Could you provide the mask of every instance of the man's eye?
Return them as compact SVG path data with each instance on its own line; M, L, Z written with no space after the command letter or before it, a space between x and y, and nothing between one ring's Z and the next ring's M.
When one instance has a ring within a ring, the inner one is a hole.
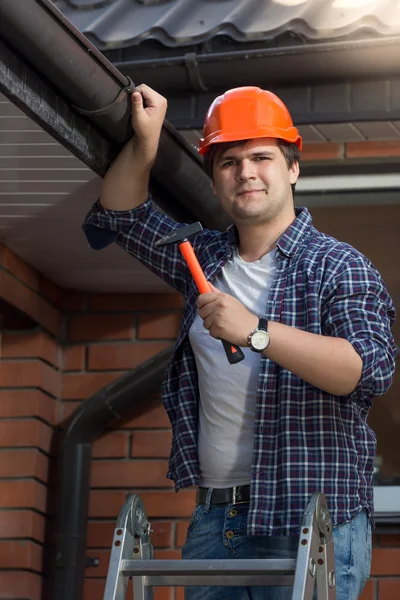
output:
M223 163L222 166L222 167L226 167L231 166L234 164L234 161L227 161Z
M259 161L270 160L270 157L266 156L258 156L254 158L256 159L254 160Z

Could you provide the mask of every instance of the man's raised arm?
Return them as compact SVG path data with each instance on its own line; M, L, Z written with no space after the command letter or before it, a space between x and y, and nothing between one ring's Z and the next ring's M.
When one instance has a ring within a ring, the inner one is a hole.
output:
M100 193L100 203L104 208L112 210L130 210L145 202L148 196L148 188L150 172L156 157L160 135L167 108L167 100L148 86L142 84L135 89L131 96L131 120L135 135L128 142L109 168L104 178Z

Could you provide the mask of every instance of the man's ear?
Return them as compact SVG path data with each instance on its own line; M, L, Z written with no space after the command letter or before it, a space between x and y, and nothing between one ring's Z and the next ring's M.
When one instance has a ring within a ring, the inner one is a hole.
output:
M215 196L216 194L217 196L216 191L215 185L213 180L211 180L211 188Z
M290 182L292 185L296 183L300 173L299 163L297 161L293 163L294 164L290 167L289 172L290 178Z

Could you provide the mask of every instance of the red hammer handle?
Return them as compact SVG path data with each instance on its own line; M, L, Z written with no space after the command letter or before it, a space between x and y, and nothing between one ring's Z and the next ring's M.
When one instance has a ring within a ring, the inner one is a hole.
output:
M211 286L207 280L195 254L192 246L189 241L185 241L178 245L187 264L195 282L200 293L200 294L210 292L212 291ZM244 355L240 347L232 344L223 340L221 340L230 364L235 364L244 359Z

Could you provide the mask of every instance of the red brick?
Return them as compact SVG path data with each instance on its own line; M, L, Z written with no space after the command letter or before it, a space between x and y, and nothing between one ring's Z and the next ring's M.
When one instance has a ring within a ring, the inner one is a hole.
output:
M146 513L148 517L164 517L168 518L183 517L190 517L195 507L195 489L182 491L177 494L173 491L137 491L144 503Z
M61 321L61 316L59 311L53 307L44 299L40 297L33 291L24 284L5 271L0 271L0 284L1 296L8 302L20 310L24 312L35 321L40 324L47 330L54 335L58 335Z
M89 517L100 518L106 517L116 519L126 500L127 495L125 492L115 491L95 491L91 491L90 495L89 510Z
M2 488L0 498L0 508L32 508L44 513L46 508L46 487L42 484L36 481L25 480L19 481L6 480L2 482Z
M6 248L2 255L2 265L16 277L34 289L38 290L39 275L37 271L28 265L10 249Z
M173 600L174 598L174 588L170 587L166 587L162 586L164 587L156 587L154 590L154 600Z
M51 424L55 424L56 408L56 401L46 394L38 390L0 390L0 418L15 417L39 417L47 422Z
M37 447L47 452L49 451L52 437L52 428L44 423L36 419L14 419L0 420L0 435L1 445L3 448L10 447Z
M348 142L346 145L346 158L362 158L385 157L393 156L394 157L400 156L400 141L364 141L360 142Z
M378 596L379 600L399 600L400 596L400 579L384 578L379 581L378 588L379 592Z
M70 374L68 373L63 376L62 394L63 400L85 400L103 388L123 375L125 372L116 371L106 373L84 373Z
M116 521L113 520L109 522L99 521L89 521L87 532L87 546L90 548L110 548L113 538L114 532L116 525ZM157 521L151 523L151 527L152 531L151 536L152 543L154 547L166 547L170 546L171 541L172 523L167 521Z
M60 393L60 374L52 367L40 360L35 359L28 361L23 360L13 361L2 361L0 368L0 386L7 387L32 387L39 388L55 397L59 397Z
M89 351L88 370L94 370L125 369L132 369L143 363L169 346L169 342L146 342L144 343L128 343L106 344L97 344L90 347Z
M303 147L301 158L301 162L310 161L321 161L335 159L339 159L343 158L344 150L343 144L337 143L330 143L319 142L315 143L305 143Z
M178 587L175 587L175 600L185 600L185 588L180 586L176 586Z
M128 421L124 423L122 427L132 429L136 428L141 429L145 429L166 428L170 427L170 422L167 414L163 406L161 404L156 406L151 407L147 412Z
M70 402L66 401L68 402L62 402L59 407L59 418L58 423L60 423L69 418L72 414L81 404L81 402Z
M103 600L106 580L105 579L99 579L85 578L84 583L84 600ZM133 597L126 594L126 598Z
M184 304L182 297L176 293L170 294L95 294L90 297L90 308L95 311L126 311L157 310L166 310L170 309L181 308Z
M391 548L393 549L385 548L373 548L372 558L371 573L373 575L400 575L400 548Z
M12 541L10 540L0 540L0 563L3 569L26 569L40 572L42 569L42 547L33 542L25 540Z
M40 575L24 571L18 572L17 577L15 571L7 572L0 572L0 585L1 595L6 599L18 599L22 598L25 600L41 600L42 594L42 579Z
M3 450L1 454L0 469L0 477L9 478L30 477L34 477L46 483L48 478L48 459L45 455L38 451L33 449L27 450ZM2 447L8 445L1 440ZM26 445L24 444L15 444L18 445Z
M83 345L75 345L63 348L63 371L79 371L85 369L85 355L86 347Z
M172 523L164 521L154 522L154 520L151 524L152 531L151 536L152 543L155 548L164 547L168 547L171 545L172 529Z
M360 596L358 600L375 600L375 595L376 581L372 579L369 579L366 584L363 591Z
M126 461L96 461L92 463L91 478L91 484L92 488L126 488L149 487L153 488L160 487L171 487L172 482L166 478L168 466L166 461L141 461L130 460Z
M171 429L167 431L134 431L132 435L131 450L131 456L137 458L137 457L160 458L169 457L172 440L172 434Z
M180 560L181 558L181 551L176 549L157 549L154 554L154 558L158 560Z
M132 339L133 333L133 318L129 315L72 315L69 320L69 338L73 341L81 341L86 340L95 341Z
M4 333L2 340L2 358L38 358L46 361L59 368L58 345L54 338L39 330L27 332L22 332Z
M185 542L189 523L189 519L188 521L179 521L176 525L176 547L181 548Z
M111 546L116 526L115 520L107 522L103 521L89 521L87 528L87 548L110 548Z
M144 315L139 318L138 330L137 339L169 339L173 340L177 337L182 317L180 313L178 314L158 314Z
M379 536L379 542L381 546L383 546L400 547L400 536L399 534L395 535L389 534L385 535L383 534Z
M88 301L86 293L74 292L66 292L63 302L63 306L64 310L68 311L72 311L81 312L86 310Z
M3 509L0 519L0 538L30 538L40 542L44 542L45 532L45 517L31 510L14 510L4 511Z
M128 432L109 432L104 436L95 441L93 445L93 458L122 458L127 456L128 442Z
M43 296L47 298L53 304L58 308L62 308L65 291L56 284L41 274L39 274L39 293Z

